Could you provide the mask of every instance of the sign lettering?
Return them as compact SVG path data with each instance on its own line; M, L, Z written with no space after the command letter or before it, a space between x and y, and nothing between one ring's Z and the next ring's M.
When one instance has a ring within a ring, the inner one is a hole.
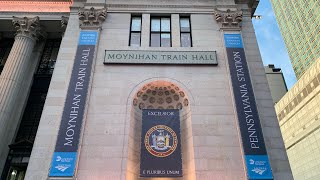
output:
M99 32L93 31L81 31L75 59L72 71L66 99L63 112L55 149L52 160L51 167L49 174L50 177L73 177L75 168L77 158L77 154L79 141L84 113L89 84L92 65L98 33Z
M225 34L224 36L230 70L233 89L234 96L242 140L245 158L247 169L247 173L249 180L263 179L264 180L273 180L272 170L270 166L266 149L264 141L259 117L255 100L246 59L240 34Z
M105 50L104 64L194 64L198 65L203 64L209 64L216 65L217 61L216 52L214 51L151 51L129 50Z
M143 110L142 119L141 151L140 166L140 177L181 177L182 175L181 143L180 134L180 123L179 110Z

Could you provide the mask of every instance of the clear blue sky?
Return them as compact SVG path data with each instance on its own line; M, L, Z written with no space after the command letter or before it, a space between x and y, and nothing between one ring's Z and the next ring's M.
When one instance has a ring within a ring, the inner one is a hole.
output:
M260 51L264 65L273 64L278 68L281 68L284 75L285 79L288 89L292 87L296 81L296 78L286 49L276 21L274 13L271 5L270 0L260 0L259 5L255 13L257 15L261 15L262 19L257 20L256 18L252 20L256 35Z

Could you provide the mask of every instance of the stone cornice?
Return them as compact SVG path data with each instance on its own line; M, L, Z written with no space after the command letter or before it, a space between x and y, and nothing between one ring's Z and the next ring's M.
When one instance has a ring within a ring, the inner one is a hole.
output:
M73 2L70 0L61 0L63 1L55 0L50 0L52 1L48 0L44 1L38 0L1 0L0 2L6 4L18 3L16 2L23 4L70 4Z
M219 23L220 27L220 30L241 30L241 28L240 23L242 22L242 18L243 12L236 9L234 10L229 9L225 10L216 8L214 10L215 20Z
M98 9L91 7L90 9L82 8L78 11L79 21L80 21L80 25L79 25L81 29L99 29L106 18L107 12L106 8Z
M42 29L40 25L39 17L37 16L32 18L22 17L24 18L13 17L13 25L15 29L17 29L16 37L17 36L26 36L35 40L37 40L40 38L44 38L46 35L44 31Z
M8 1L10 0L2 1L0 0L0 12L70 12L69 8L73 2L69 1L26 1L20 0L22 1Z

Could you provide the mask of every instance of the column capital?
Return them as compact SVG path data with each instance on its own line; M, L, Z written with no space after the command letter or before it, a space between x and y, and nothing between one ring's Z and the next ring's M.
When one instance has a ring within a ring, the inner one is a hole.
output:
M107 13L107 9L105 8L100 9L96 9L93 7L92 7L89 9L83 8L79 9L78 14L80 22L80 25L79 25L81 29L100 29L102 25L102 24L106 18Z
M241 30L241 28L240 23L242 22L242 18L243 12L239 10L235 9L231 10L231 9L224 10L226 9L221 9L215 8L214 10L215 20L219 23L220 27L220 30Z
M68 23L69 17L63 16L61 18L61 27L62 29L66 29Z
M42 29L40 25L40 21L38 16L31 18L25 17L21 18L13 16L13 20L12 22L14 27L17 31L16 36L26 36L31 38L35 40L37 40L46 36L44 31L42 31Z

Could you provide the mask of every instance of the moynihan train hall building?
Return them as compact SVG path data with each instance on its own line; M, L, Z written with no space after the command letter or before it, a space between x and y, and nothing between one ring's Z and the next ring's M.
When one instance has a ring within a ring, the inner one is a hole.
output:
M251 19L259 0L54 0L0 0L0 61L1 65L0 88L0 174L2 180L187 180L293 180L291 172L269 90Z

